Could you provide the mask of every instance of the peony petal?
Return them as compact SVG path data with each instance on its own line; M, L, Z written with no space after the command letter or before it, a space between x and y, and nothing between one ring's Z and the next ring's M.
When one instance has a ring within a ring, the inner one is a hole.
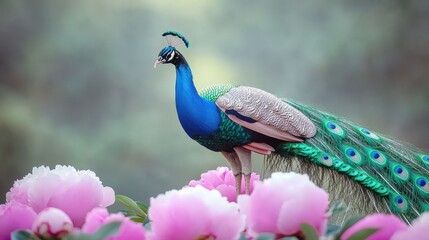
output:
M190 196L184 188L181 192L175 190L168 192L164 195L161 195L156 198L151 198L149 212L149 217L152 222L152 232L157 236L149 239L197 239L201 234L209 232L209 223L207 223L208 214L208 210L204 203L196 198ZM188 188L191 189L199 189L199 185L195 188Z
M207 172L202 174L201 177L201 182L211 183L209 184L213 185L218 185L223 183L223 179L221 179L219 175L213 170Z
M429 220L429 212L425 212L427 213L424 213L418 218L413 221L411 226L401 230L396 231L392 237L391 240L401 240L420 239L424 239L428 238Z
M104 222L109 215L108 210L104 208L95 208L89 212L86 216L84 225L82 227L82 231L90 234L95 233L98 229Z
M102 199L102 187L99 181L97 181L92 177L87 175L83 175L75 185L61 191L52 197L48 204L49 206L54 207L61 209L72 219L74 226L81 227L84 222L86 214L94 208L99 206Z
M307 223L313 225L319 230L319 234L322 236L326 228L327 220L328 194L309 180L308 176L295 173L273 173L271 178L267 179L262 182L255 182L253 193L248 197L240 196L238 201L241 207L241 211L247 216L247 234L251 237L256 237L263 233L273 233L282 236L291 236L299 233L301 223Z
M137 223L130 220L126 218L123 218L121 226L119 230L119 234L116 236L108 238L108 240L128 240L133 239L144 240L146 237L145 230L142 224ZM113 221L109 219L108 218L106 222L111 222Z
M230 185L223 184L218 186L215 189L222 194L222 196L226 197L229 202L236 202L237 200L237 196L235 187L234 187Z
M401 221L398 217L394 215L378 214L372 214L374 215L369 215L359 221L352 226L343 233L341 237L341 240L347 239L355 233L363 229L368 228L379 228L379 230L367 238L367 240L372 240L389 239L395 232L403 230L407 228L407 225ZM411 239L413 238L408 238Z
M321 227L324 230L327 218L326 215L328 203L328 194L323 190L319 188L310 182L305 182L308 184L302 184L300 189L306 189L307 193L297 191L294 195L290 196L290 199L284 202L279 214L278 228L279 232L285 235L292 235L299 232L301 224L306 223L311 225L318 229L319 229L319 237L325 233L320 231Z
M107 238L107 240L124 240L135 239L144 240L146 234L143 225L139 223L133 222L122 214L121 213L111 214L109 215L107 209L103 208L96 208L89 212L85 220L85 224L83 225L82 230L85 233L92 233L96 232L99 228L108 223L117 221L122 222L118 233L114 236Z
M280 209L283 204L284 200L288 198L289 193L281 190L284 188L284 184L277 181L271 181L268 179L262 184L256 183L254 192L251 195L249 212L245 213L247 214L249 219L249 227L256 232L263 233L269 232L276 233L278 229L277 228L277 222L279 217Z
M21 184L19 181L16 181L13 186L10 190L6 195L6 201L9 202L15 201L25 205L29 205L28 193L28 189L30 186L30 184L24 183Z
M102 200L100 204L98 205L101 207L107 207L115 203L115 194L114 190L110 187L103 187L102 192Z
M227 185L234 186L235 186L235 177L232 173L232 171L225 173L225 176L223 178L223 183ZM244 188L244 179L242 179L242 188Z
M230 201L232 202L236 202L235 183L235 178L231 170L225 167L219 167L215 170L211 170L201 175L201 179L196 181L194 180L190 181L188 185L190 187L201 186L209 190L215 189L218 191ZM252 172L250 182L250 192L252 192L254 188L253 186L255 182L259 181L259 176ZM245 194L245 181L242 177L241 188L241 194Z
M53 195L55 195L58 190L66 188L67 190L68 186L63 186L65 185L60 176L53 174L49 174L38 177L34 182L28 190L29 204L37 213L41 211L47 207L49 202Z
M239 209L237 204L232 202L223 208L211 209L212 211L211 215L212 215L211 233L215 236L217 240L222 240L239 239L242 231L245 227L245 217L239 213Z
M6 240L10 239L10 235L13 231L20 230L24 230L31 229L32 223L36 217L36 213L29 207L13 201L5 204L0 205L0 240Z
M61 235L70 233L73 228L72 220L61 210L56 208L46 208L38 214L32 225L32 230L40 236L49 237L57 237Z
M84 222L86 214L94 208L100 206L105 207L113 204L115 198L113 189L109 187L104 187L94 172L87 170L81 171L77 171L74 167L57 165L52 171L47 167L42 166L33 168L33 171L22 179L15 182L13 186L7 194L7 201L10 202L16 201L29 206L37 213L49 207L57 208L65 212L71 219L76 227L80 227Z
M148 239L196 239L213 237L217 239L233 239L237 238L244 227L244 218L238 211L238 206L234 203L229 203L226 198L221 196L219 192L215 191L210 191L200 186L192 188L184 188L178 191L174 190L158 196L155 198L151 198L151 202L149 210L149 217L152 222L151 226L152 230L148 235Z

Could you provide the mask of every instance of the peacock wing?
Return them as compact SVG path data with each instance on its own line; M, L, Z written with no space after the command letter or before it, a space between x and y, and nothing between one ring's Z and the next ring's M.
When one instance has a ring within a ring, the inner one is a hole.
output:
M313 137L316 133L316 128L311 120L298 110L270 93L264 91L253 87L240 86L232 88L217 98L215 102L220 109L226 113L231 120L247 128L265 135L278 139L291 142L300 142L307 138Z

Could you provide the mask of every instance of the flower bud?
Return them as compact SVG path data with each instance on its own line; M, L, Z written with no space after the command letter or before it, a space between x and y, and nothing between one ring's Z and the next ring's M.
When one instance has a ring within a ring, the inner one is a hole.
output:
M32 228L33 232L40 236L49 237L56 237L70 233L73 228L73 224L69 216L59 209L55 208L46 208L38 214L33 224Z

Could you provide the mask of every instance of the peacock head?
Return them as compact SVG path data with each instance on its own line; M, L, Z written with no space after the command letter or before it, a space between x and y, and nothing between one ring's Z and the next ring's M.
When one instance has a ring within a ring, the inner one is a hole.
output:
M161 50L155 63L154 68L159 64L173 63L171 64L177 65L179 62L181 54L173 47L171 46L167 46Z
M175 47L177 45L181 43L185 45L188 49L189 45L189 42L184 36L177 32L173 31L168 31L162 34L162 36L166 37L168 44L168 46L162 49L159 54L154 66L155 69L158 64L162 64L171 63L177 66L181 64L182 62L186 62L181 54Z

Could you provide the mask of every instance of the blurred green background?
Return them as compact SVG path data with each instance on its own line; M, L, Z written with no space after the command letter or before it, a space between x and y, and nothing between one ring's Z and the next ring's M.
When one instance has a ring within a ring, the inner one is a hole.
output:
M226 164L221 155L205 149L187 137L178 122L174 104L175 71L171 65L152 68L159 51L167 44L160 34L167 30L178 30L190 40L191 49L180 49L191 65L197 87L201 89L215 83L232 83L258 87L283 97L291 98L347 118L376 131L413 144L429 153L429 1L243 1L207 1L79 0L68 1L50 0L1 0L0 5L0 194L2 200L15 179L22 178L34 166L64 164L95 171L105 185L113 187L117 192L144 201L169 189L182 187L205 171ZM257 171L262 172L262 156L255 159Z

